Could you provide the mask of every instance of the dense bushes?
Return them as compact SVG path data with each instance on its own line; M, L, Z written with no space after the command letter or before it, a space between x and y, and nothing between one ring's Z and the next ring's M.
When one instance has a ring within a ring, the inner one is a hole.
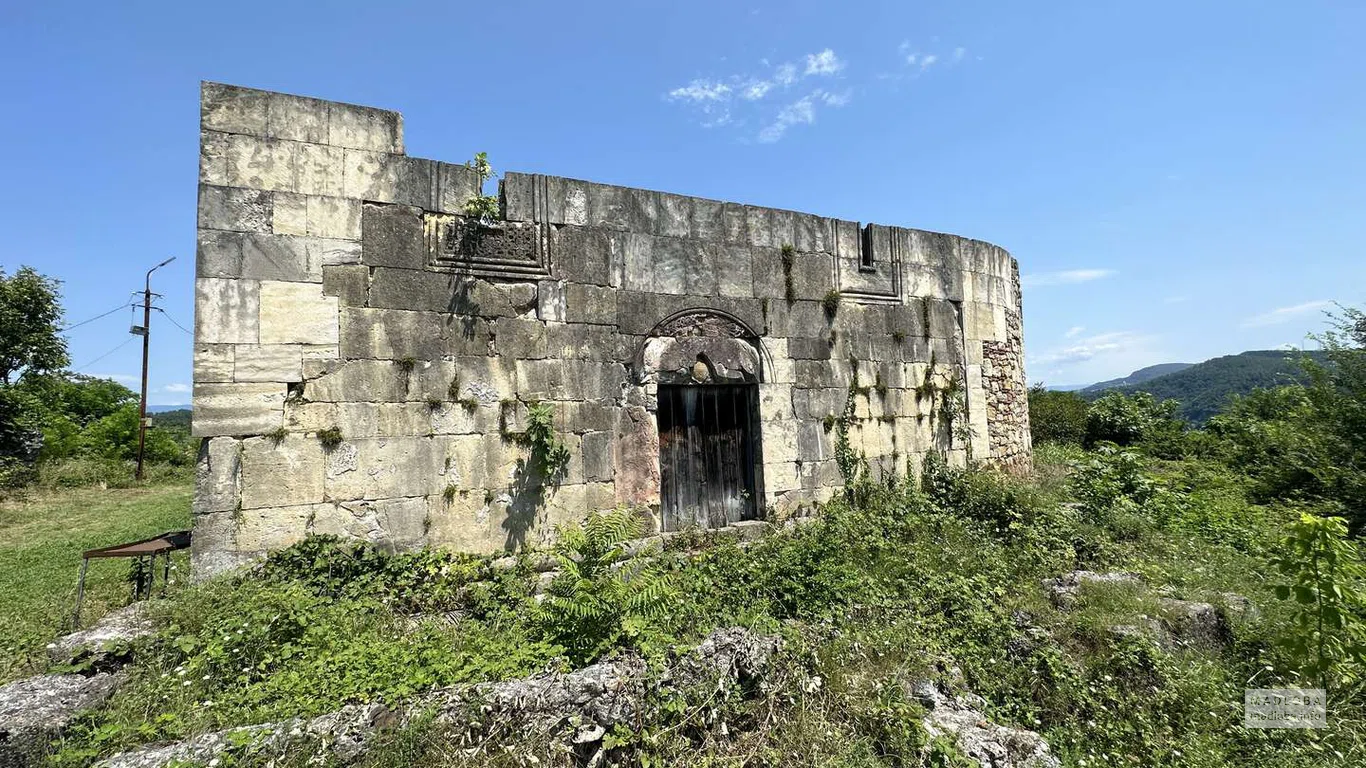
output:
M1088 402L1075 392L1054 391L1046 389L1041 385L1034 385L1028 392L1028 407L1033 444L1057 443L1081 445L1086 437Z

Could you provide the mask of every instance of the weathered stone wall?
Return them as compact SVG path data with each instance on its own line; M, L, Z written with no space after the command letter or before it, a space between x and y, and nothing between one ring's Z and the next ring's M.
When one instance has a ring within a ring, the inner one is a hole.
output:
M931 451L1016 465L1028 461L1028 414L1024 406L1018 275L1013 258L996 246L953 236L545 176L509 173L501 181L502 222L480 227L458 215L479 184L470 168L403 155L402 119L398 113L205 83L202 108L193 431L203 439L195 507L195 568L213 573L315 532L367 539L400 548L434 545L481 551L544 541L557 525L614 504L659 505L660 470L655 398L659 382L695 378L757 382L760 429L757 491L766 511L782 515L839 490L833 423L855 390L850 442L876 472L900 469ZM532 402L548 402L573 459L558 482L546 485L522 470L526 452L517 439Z

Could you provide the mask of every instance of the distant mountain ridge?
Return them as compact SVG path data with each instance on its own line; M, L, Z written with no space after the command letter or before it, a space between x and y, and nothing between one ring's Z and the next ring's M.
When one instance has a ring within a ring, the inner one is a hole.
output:
M1210 359L1194 365L1178 363L1162 364L1141 369L1115 382L1123 382L1153 370L1173 366L1177 368L1139 381L1117 385L1110 382L1101 382L1084 388L1080 393L1089 400L1114 390L1126 393L1147 392L1160 399L1174 399L1180 402L1179 415L1194 423L1202 423L1221 409L1233 395L1245 395L1259 388L1269 388L1303 381L1304 376L1299 361L1304 355L1321 362L1326 358L1318 351L1255 350Z
M1086 393L1119 387L1136 385L1144 383L1158 377L1177 372L1194 366L1196 364L1186 363L1162 363L1139 369L1124 377L1092 384L1081 388L1081 392Z

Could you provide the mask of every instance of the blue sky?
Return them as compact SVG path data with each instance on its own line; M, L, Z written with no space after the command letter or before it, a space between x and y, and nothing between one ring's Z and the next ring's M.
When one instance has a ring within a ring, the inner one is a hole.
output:
M1024 275L1028 377L1056 384L1091 382L1147 365L1305 342L1331 301L1356 304L1366 283L1366 98L1366 4L1355 2L941 2L888 3L253 3L7 3L0 7L0 83L3 89L0 267L28 264L63 280L69 322L84 320L126 302L149 266L175 255L154 281L170 319L191 328L199 80L206 79L402 110L410 155L458 161L487 150L496 168L562 175L961 234L996 242L1016 255ZM69 332L74 366L134 383L139 357L135 340L97 360L129 337L127 309ZM159 316L154 318L152 403L188 402L191 338Z

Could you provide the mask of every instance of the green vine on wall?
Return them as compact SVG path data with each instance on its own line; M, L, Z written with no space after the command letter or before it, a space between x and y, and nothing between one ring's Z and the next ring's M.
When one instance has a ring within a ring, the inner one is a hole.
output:
M790 304L796 301L793 273L795 262L795 248L790 244L783 244L781 247L781 259L784 275L785 300Z
M521 437L521 441L529 450L530 455L527 460L527 468L535 474L547 480L557 480L566 470L570 457L570 452L554 431L553 424L553 409L550 404L535 402L528 405L526 428Z

